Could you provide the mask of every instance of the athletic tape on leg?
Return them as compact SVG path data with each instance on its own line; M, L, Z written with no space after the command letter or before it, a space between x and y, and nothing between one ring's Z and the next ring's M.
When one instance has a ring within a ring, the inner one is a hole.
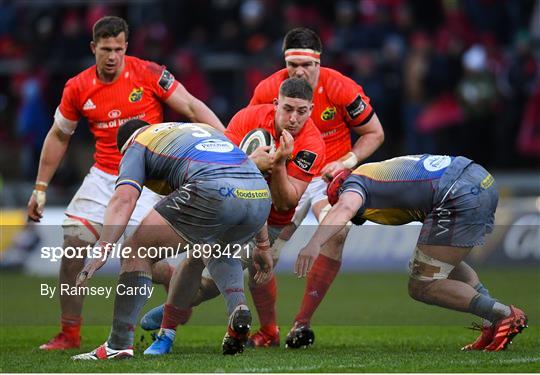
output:
M440 261L425 254L417 247L409 263L409 273L412 278L421 281L429 281L443 279L447 279L449 275L455 267L453 265Z

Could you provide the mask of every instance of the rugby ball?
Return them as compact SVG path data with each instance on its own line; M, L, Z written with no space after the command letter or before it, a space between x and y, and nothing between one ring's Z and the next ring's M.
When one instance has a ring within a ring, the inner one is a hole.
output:
M239 148L243 151L248 155L249 155L259 147L264 146L272 146L271 152L275 151L275 142L271 134L266 130L262 128L256 128L247 133L240 144Z

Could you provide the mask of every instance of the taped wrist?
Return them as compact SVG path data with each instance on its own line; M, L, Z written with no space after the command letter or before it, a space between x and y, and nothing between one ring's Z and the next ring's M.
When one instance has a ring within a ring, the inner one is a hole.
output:
M351 151L352 152L348 152L345 156L340 159L343 164L346 168L351 169L355 168L359 161L357 156Z
M45 192L47 190L48 184L48 183L41 181L37 181L34 186L34 190L37 191Z
M35 198L38 205L40 207L44 206L46 202L46 191L44 190L33 189L32 194Z

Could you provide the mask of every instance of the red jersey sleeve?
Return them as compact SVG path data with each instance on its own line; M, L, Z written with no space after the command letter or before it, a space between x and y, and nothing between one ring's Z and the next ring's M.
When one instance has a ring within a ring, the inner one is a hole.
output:
M245 108L236 113L230 121L225 131L225 135L235 144L239 146L244 137L251 129L248 128L250 122L248 112L246 108Z
M80 119L81 115L79 101L79 92L77 89L76 80L72 78L66 82L63 92L60 104L58 108L62 116L67 120L76 122Z
M153 62L138 60L143 62L144 79L150 84L157 97L162 101L164 101L169 98L179 84L171 73L167 70L165 66L159 65Z
M336 72L335 74L329 77L328 82L330 89L330 93L339 109L343 113L343 117L349 127L354 127L366 124L370 120L374 113L374 111L370 103L370 99L364 92L363 88L351 79Z

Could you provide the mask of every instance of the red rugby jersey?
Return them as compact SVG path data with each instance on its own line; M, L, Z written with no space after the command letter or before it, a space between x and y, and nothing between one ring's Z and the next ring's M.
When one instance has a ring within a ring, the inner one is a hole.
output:
M349 128L360 126L367 123L373 115L374 111L370 104L370 99L365 94L362 87L349 78L332 69L321 67L319 79L317 87L314 91L313 103L314 107L311 118L321 133L326 145L326 163L337 160L352 149ZM282 69L260 82L256 88L249 105L272 103L273 99L278 97L279 89L282 82L289 77L286 69Z
M167 99L174 91L178 83L170 72L163 66L131 56L125 56L125 65L121 74L114 82L108 83L103 82L98 79L95 65L85 70L69 80L65 86L60 104L55 115L55 120L62 128L66 129L65 124L69 128L82 117L87 118L92 133L96 142L94 157L96 167L108 173L117 175L121 156L117 149L116 142L117 129L128 120L139 118L152 124L163 122L163 109L161 103Z
M294 138L294 144L293 151L286 165L288 175L309 183L313 177L319 174L325 159L325 145L320 133L311 119L309 119L301 130ZM276 134L275 124L274 120L275 116L275 106L271 104L250 106L239 111L231 120L226 129L225 134L229 139L237 145L239 145L246 134L253 129L258 128L262 128L270 132L276 143L276 147L279 147L279 139ZM294 208L284 212L278 212L272 204L270 215L268 219L268 224L281 226L290 223L295 211Z

